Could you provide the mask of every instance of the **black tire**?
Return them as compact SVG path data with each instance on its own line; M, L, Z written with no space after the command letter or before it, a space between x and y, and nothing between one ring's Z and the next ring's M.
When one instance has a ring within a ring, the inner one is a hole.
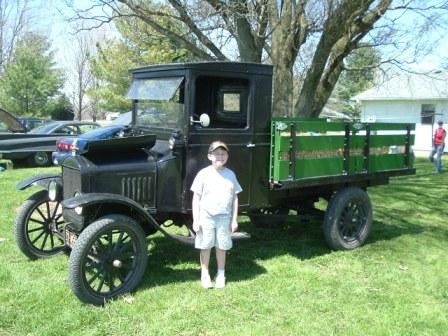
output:
M82 302L101 305L109 300L131 291L138 285L145 271L147 260L147 244L144 231L137 222L127 216L119 215L110 215L101 218L89 225L79 236L71 252L69 263L69 282L73 292Z
M251 221L256 227L261 228L268 228L277 226L285 221L289 213L289 209L285 208L263 208L261 209L251 210L249 213L249 217Z
M65 223L62 217L62 207L58 201L49 201L47 190L41 190L28 198L19 209L15 224L15 239L20 250L29 258L33 260L40 258L50 257L61 253L68 250L63 241L55 232L59 232L62 236L62 230Z
M29 157L29 163L32 165L40 167L45 167L50 165L51 161L51 153L40 151L42 152L37 152L33 154L33 155Z
M323 230L325 239L329 247L335 250L350 250L358 247L364 244L369 235L372 223L372 206L369 197L365 191L356 187L349 187L339 191L331 198L324 217Z

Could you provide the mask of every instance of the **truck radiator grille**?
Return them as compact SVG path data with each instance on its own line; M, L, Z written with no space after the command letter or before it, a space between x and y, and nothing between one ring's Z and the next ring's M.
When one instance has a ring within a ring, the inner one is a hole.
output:
M140 177L124 177L121 181L121 185L122 195L130 198L140 203L150 203L152 200L152 192L151 188L152 178L148 176L142 176Z
M75 192L81 192L82 185L81 184L81 175L79 170L63 167L62 171L63 183L63 193L64 199L67 199L73 197Z

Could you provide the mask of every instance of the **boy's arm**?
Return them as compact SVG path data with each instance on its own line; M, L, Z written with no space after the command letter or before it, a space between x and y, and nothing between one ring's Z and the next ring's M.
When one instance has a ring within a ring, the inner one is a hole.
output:
M231 226L231 232L233 232L237 231L238 227L237 219L238 217L238 194L235 193L234 196L232 213Z
M194 193L192 203L193 226L193 230L196 232L198 232L199 231L201 227L199 218L200 206L200 195L196 193Z

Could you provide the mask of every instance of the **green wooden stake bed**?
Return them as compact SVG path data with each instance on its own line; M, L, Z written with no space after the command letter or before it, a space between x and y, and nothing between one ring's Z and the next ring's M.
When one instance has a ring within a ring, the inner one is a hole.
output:
M81 152L63 161L61 174L35 175L17 185L19 191L35 184L43 188L26 200L19 211L15 225L15 235L19 248L30 259L49 257L70 250L69 283L75 295L83 302L99 304L135 289L144 274L148 256L146 239L158 231L183 243L192 243L194 239L191 215L191 184L198 171L209 164L206 152L211 141L220 140L226 142L230 150L229 166L236 174L244 190L239 195L239 213L248 215L256 227L281 224L288 216L318 216L323 224L323 236L331 249L348 250L361 246L367 240L372 223L372 206L366 190L370 187L388 183L390 177L415 173L412 151L414 124L349 123L315 119L271 118L272 67L268 65L212 62L208 63L157 65L132 70L133 81L127 97L133 102L133 123L116 139L90 141ZM180 236L168 231L166 226L187 226L189 236ZM315 208L315 203L321 199L328 200L328 208L323 212ZM238 233L233 238L247 238L248 234Z
M314 182L320 184L326 181L330 181L336 177L340 180L350 181L356 178L399 175L412 173L413 157L411 146L414 142L413 132L415 128L414 124L388 123L348 123L318 119L273 118L271 128L270 180L273 187L288 188L304 186Z

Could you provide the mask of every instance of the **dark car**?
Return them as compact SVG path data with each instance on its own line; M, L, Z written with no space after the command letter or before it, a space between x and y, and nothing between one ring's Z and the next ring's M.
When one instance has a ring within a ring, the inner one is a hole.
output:
M35 128L39 127L51 121L51 120L44 119L40 118L32 117L21 117L17 118L20 122L27 130L31 130Z
M51 162L51 153L56 150L56 141L62 137L74 137L99 127L101 126L95 122L77 121L53 121L34 129L27 133L17 135L17 137L11 137L0 141L0 158L15 161L22 161L26 160L29 164L40 166L48 166Z
M0 134L4 135L8 135L18 133L25 133L27 130L20 122L17 118L10 113L5 110L1 108L0 109Z
M39 127L35 128L28 132L28 134L46 134L46 135L50 134L73 135L77 135L85 133L100 126L97 122L79 121L53 121L43 125Z
M123 125L113 125L111 126L103 127L95 129L86 133L81 136L74 138L67 138L65 137L57 140L56 144L57 150L52 153L52 162L56 165L61 164L65 158L79 154L84 152L88 145L90 141L95 140L101 140L125 136L127 126Z

